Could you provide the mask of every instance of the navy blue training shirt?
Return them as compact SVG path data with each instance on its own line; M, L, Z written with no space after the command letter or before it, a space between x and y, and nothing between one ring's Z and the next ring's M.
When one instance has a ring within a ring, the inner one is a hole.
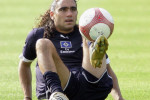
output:
M57 51L60 56L60 57L66 66L71 70L71 68L77 67L81 67L82 63L83 52L82 47L82 38L80 33L77 27L75 27L74 31L70 33L67 34L63 34L57 31L55 31L54 35L55 36L50 38L50 39L53 43L56 48ZM26 39L25 45L23 49L23 57L27 59L27 60L31 60L31 61L35 59L36 57L36 52L35 48L36 42L38 39L43 38L44 30L44 28L34 28L28 35ZM36 67L36 94L38 98L43 95L45 95L45 82L43 78L43 76L37 64Z

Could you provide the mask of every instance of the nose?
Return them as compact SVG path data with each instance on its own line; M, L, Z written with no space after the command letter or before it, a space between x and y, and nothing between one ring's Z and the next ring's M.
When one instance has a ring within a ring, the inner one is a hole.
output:
M70 9L67 11L67 16L70 17L72 17L73 13Z

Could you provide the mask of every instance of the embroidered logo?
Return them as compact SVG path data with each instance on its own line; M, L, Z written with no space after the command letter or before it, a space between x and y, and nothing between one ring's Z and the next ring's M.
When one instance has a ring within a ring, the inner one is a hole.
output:
M61 48L72 48L72 46L71 41L60 41Z

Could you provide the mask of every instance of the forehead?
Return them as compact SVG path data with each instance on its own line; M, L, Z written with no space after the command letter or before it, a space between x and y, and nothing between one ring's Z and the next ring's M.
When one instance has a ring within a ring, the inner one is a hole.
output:
M67 7L76 7L76 4L74 0L59 0L57 3L57 4L56 8Z

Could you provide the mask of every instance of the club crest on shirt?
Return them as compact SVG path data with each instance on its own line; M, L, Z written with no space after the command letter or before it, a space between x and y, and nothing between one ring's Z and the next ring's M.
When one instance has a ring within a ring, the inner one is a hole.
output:
M61 48L72 48L72 44L71 41L60 41Z

